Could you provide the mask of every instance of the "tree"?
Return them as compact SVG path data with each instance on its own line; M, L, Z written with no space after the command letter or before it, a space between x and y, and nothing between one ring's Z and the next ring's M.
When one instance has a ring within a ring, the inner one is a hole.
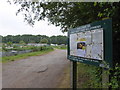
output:
M50 44L52 43L53 44L61 44L59 43L63 44L67 44L67 37L65 36L60 36L62 35L57 36L53 36L49 37L45 35L29 35L25 34L27 35L21 35L11 36L13 35L9 36L11 37L5 36L1 39L4 41L1 41L5 43L8 42L17 43L21 44L32 43L38 43L43 39L45 38L49 41L46 43Z
M51 36L50 39L50 43L53 44L57 44L57 37L55 36Z
M21 40L19 43L19 44L24 45L25 45L25 42Z
M120 47L119 49L120 43L120 8L120 2L97 2L88 3L76 2L24 2L24 1L22 2L18 0L18 1L13 2L16 4L20 4L21 6L22 7L18 10L17 15L19 12L23 12L24 16L24 18L30 25L34 25L35 21L43 20L46 18L47 18L49 22L57 26L60 26L62 31L64 32L69 30L70 28L74 28L82 25L106 18L112 18L113 28L113 59L119 63L120 65Z
M11 42L13 40L13 36L11 35L7 35L3 40L3 42L8 43L6 42Z
M9 46L12 46L12 42L8 41L10 42L7 42L8 47Z
M4 43L2 43L2 49L3 51L7 51L6 47ZM1 50L1 49L0 48L0 50Z
M120 2L117 3L113 2L96 3L92 2L91 3L75 2L32 2L16 1L13 3L18 4L22 5L20 6L22 7L18 10L17 15L19 12L23 12L24 16L24 18L30 25L34 25L35 21L44 20L46 18L47 18L49 22L57 26L61 26L61 29L64 33L64 31L68 31L71 28L77 27L83 25L97 20L101 20L103 18L109 17L114 19L114 21L113 23L115 27L120 25L119 20L120 22L119 13L120 7Z
M119 59L120 57L120 55L117 55L118 52L118 54L120 53L120 49L116 51L117 47L119 47L120 43L120 13L119 15L120 7L120 2L92 2L88 3L84 2L34 2L14 1L15 4L17 4L21 5L21 8L18 10L17 15L20 11L21 12L24 14L24 18L30 25L34 25L35 21L44 20L46 18L47 18L49 22L57 26L60 26L62 31L64 32L69 30L70 28L74 28L82 25L106 18L112 18L113 24L113 43L115 43L114 48L116 48L114 52L115 57L119 57L114 59ZM120 63L120 60L118 60L119 61Z
M40 43L47 44L48 42L49 41L45 38L43 38L40 42Z

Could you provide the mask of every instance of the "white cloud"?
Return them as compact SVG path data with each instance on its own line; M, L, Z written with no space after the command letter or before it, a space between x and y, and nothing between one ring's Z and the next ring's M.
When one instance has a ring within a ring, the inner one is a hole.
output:
M66 33L64 34L60 31L60 27L56 27L53 25L48 25L48 21L47 20L45 21L41 21L36 23L34 27L29 26L26 22L23 22L24 20L22 16L23 15L20 15L16 16L16 11L17 13L18 6L14 5L10 5L10 4L5 1L7 0L1 0L0 7L0 35L4 36L9 35L16 35L20 34L20 35L24 34L28 34L39 35L37 34L50 36L55 35L66 35Z

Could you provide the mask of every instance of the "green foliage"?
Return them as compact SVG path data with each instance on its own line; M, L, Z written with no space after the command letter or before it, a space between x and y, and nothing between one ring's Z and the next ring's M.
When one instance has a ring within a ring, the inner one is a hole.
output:
M105 17L113 18L114 23L113 23L116 28L115 24L116 25L120 26L119 22L120 20L119 16L120 4L119 2L92 2L88 3L84 2L41 2L38 0L38 2L32 2L16 1L12 1L16 4L20 4L21 6L22 7L18 10L17 15L19 12L23 12L24 16L24 18L30 25L34 25L35 21L44 20L46 18L47 18L49 22L57 26L60 26L62 31L67 31L71 28L77 27L97 20L102 20L102 18L107 18ZM32 15L31 13L32 11ZM118 26L117 28L119 28Z
M21 40L19 43L19 44L24 45L25 45L25 42Z
M6 47L4 43L2 43L2 51L6 51L8 50L4 47Z
M116 64L114 68L110 69L109 72L110 72L109 75L111 75L111 79L109 83L109 85L113 88L120 88L120 65L118 64Z
M34 25L35 21L43 20L46 18L48 18L48 21L53 24L57 26L61 26L61 30L64 32L69 30L71 28L77 27L82 25L90 23L95 21L100 20L107 18L112 18L113 30L113 61L120 63L120 47L119 49L120 43L120 6L120 2L93 2L89 3L77 2L32 2L16 1L12 1L16 4L22 5L20 6L22 7L18 10L17 15L19 12L23 12L24 16L24 18L30 25ZM118 75L117 77L114 76L109 84L113 87L119 87L120 85L118 86L118 81L119 83L120 79L118 79ZM100 80L99 77L98 78L100 70L98 69L93 69L93 75L91 72L90 74L92 78L92 76L97 79L95 80L98 81ZM96 84L96 81L95 83L94 80L90 82L94 84L92 85L95 87L99 87L99 84ZM112 71L114 71L113 75L116 75L119 71L116 70L116 68Z
M78 63L78 69L77 67L78 71L78 88L101 88L101 71L99 67L94 66L80 63Z
M53 49L52 47L41 47L44 49L40 50L37 50L33 52L21 54L19 54L15 56L10 56L2 57L2 62L5 63L11 61L22 59L26 58L30 56L34 56L41 55L47 53L54 50Z
M102 88L102 68L93 66L80 63L78 63L78 87L81 88ZM112 88L120 88L120 67L117 63L115 67L115 68L110 69L106 70L106 71L105 73L111 77L110 80L110 82L109 83L105 83L106 85ZM86 80L82 81L81 81L81 78Z
M9 36L4 36L3 39L3 43L12 42L13 43L17 43L15 44L20 43L18 44L24 45L28 43L41 43L54 44L67 44L67 36L63 36L61 35L57 36L53 36L49 37L44 35L15 35L17 36L7 35Z
M64 36L58 35L60 36L54 36L50 37L50 43L52 44L56 44L60 45L63 44L67 44L67 38L68 37Z
M38 47L34 46L30 48L30 50L37 51L43 51L48 49L52 49L52 47L48 46L42 46Z
M13 48L18 48L18 46L17 45L13 45Z
M120 47L119 49L120 43L120 12L119 14L120 8L120 2L87 2L89 3L83 2L40 2L39 0L36 2L32 2L16 1L12 1L16 4L22 5L20 6L22 7L18 10L17 15L18 13L22 13L24 14L24 18L30 25L34 25L35 21L43 20L46 18L47 18L49 22L57 26L60 26L62 31L64 32L69 30L69 29L73 28L90 23L96 21L108 18L112 18L113 36L113 56L114 61L120 63L120 57L119 52L120 54ZM54 41L50 41L53 42L54 44ZM55 41L57 41L56 39Z
M12 46L12 42L8 41L10 42L7 42L8 47L9 46Z
M48 42L49 41L45 38L43 38L40 42L40 43L47 44Z
M15 43L20 43L21 41L27 44L28 43L39 43L39 41L43 38L50 38L48 36L44 35L35 35L26 34L22 35L18 35L14 36L12 35L8 35L3 37L3 42L6 43L10 41L10 42Z
M38 46L33 46L25 47L21 48L17 46L16 48L8 49L4 49L7 51L14 50L18 51L31 50L34 52L35 51L40 51L52 48L53 47L47 46L42 46L36 47Z
M60 45L58 46L52 46L53 48L60 49L67 49L67 46L65 45Z

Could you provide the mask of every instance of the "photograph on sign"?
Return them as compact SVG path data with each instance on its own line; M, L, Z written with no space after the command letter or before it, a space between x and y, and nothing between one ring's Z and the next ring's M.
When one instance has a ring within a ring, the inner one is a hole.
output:
M86 51L86 44L85 33L83 32L80 33L78 33L77 36L77 56L84 57L85 57L86 53L85 49Z
M98 29L82 32L70 34L70 55L76 56L80 57L93 59L98 60L103 60L103 29L101 28L99 29Z

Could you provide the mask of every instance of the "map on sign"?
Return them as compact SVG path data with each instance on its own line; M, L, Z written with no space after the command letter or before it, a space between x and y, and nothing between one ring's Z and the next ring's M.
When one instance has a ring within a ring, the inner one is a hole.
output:
M103 49L104 49L103 46L103 28L99 28L99 29L90 30L88 31L70 34L70 55L77 56L85 58L87 58L99 60L103 60L103 52L104 54Z

